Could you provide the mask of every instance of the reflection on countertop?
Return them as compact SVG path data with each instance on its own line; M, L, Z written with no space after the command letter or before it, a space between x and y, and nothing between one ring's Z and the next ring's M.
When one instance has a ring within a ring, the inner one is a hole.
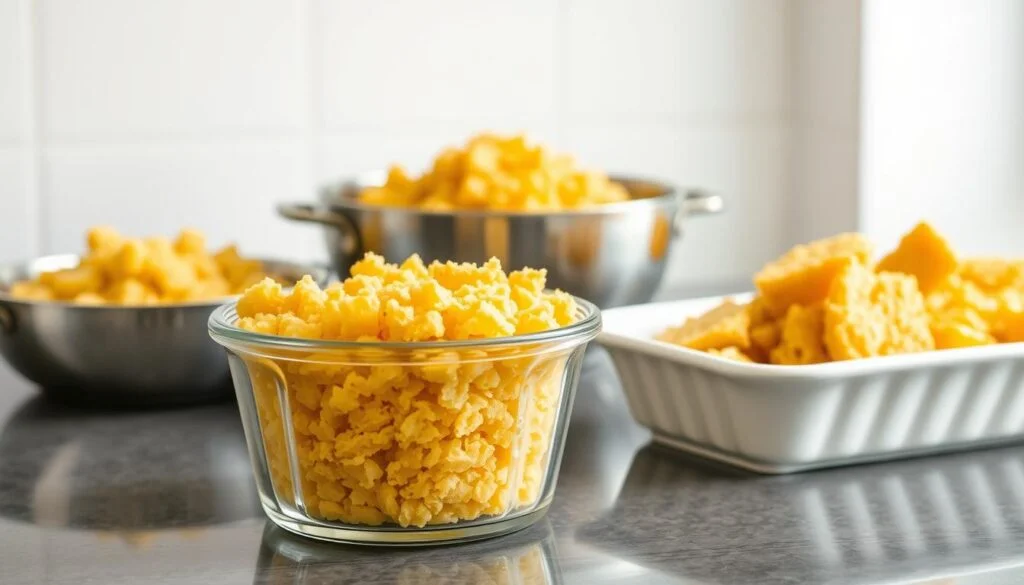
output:
M31 396L28 387L0 364L0 419L7 419L0 434L0 562L2 583L68 585L91 581L115 584L258 583L560 583L725 584L926 582L961 585L1024 582L1024 446L776 477L756 476L707 463L649 444L649 434L632 423L609 357L599 348L591 348L585 362L555 499L546 520L508 537L461 545L411 549L377 549L340 546L302 539L270 525L259 510L237 412L232 405L166 411L110 412L67 410Z
M615 506L598 520L583 525L575 535L579 542L660 572L683 575L700 582L721 583L829 582L869 583L938 578L973 571L1005 570L1024 566L1024 448L1015 447L780 477L761 476L700 460L652 443L637 451Z
M47 527L103 531L124 536L128 541L144 543L150 533L166 529L193 529L261 515L249 468L249 462L237 409L231 404L178 410L140 412L85 410L59 406L37 396L18 408L0 433L0 517Z
M512 585L550 585L561 582L561 573L557 566L557 554L554 535L550 522L543 520L533 526L503 538L473 542L464 545L435 548L383 549L337 545L319 542L293 535L267 522L264 530L253 583L301 585L328 582L347 583L366 582L367 575L372 574L374 583L399 585L413 583L497 583Z

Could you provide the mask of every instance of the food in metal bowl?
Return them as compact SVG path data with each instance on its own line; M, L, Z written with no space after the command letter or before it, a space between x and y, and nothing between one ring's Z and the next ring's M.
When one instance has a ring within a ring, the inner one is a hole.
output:
M627 201L630 197L626 189L603 173L579 169L570 156L553 152L520 136L505 137L484 133L471 138L463 148L447 148L437 156L431 168L420 177L410 177L401 166L392 166L383 185L364 189L359 199L363 204L419 208L438 211L460 209L522 211L557 211Z
M279 213L290 219L324 224L327 246L335 270L343 278L365 252L375 252L394 262L416 253L427 262L436 260L481 263L496 256L508 270L540 265L548 270L548 284L606 307L650 301L659 285L671 255L672 243L680 239L687 216L717 213L724 207L721 197L698 189L680 190L664 182L578 169L567 156L554 154L519 137L507 138L484 135L471 139L464 148L442 151L426 174L413 178L398 168L325 186L317 204L289 203L279 205Z
M291 283L307 274L324 283L329 275L323 268L265 259L242 259L232 246L212 255L204 251L200 234L186 230L173 244L165 239L128 240L107 229L90 231L90 252L84 257L73 255L47 256L20 263L0 265L0 355L23 376L42 387L47 394L69 402L116 405L153 405L196 403L225 397L230 393L229 374L221 349L207 335L205 325L212 311L247 284L268 274Z
M15 282L8 292L15 299L39 301L60 301L86 305L151 305L209 300L241 293L245 288L265 277L261 261L241 258L234 246L228 246L215 253L207 253L204 234L194 229L184 229L173 242L165 237L127 238L110 227L94 227L87 232L88 251L76 266L47 271L30 280Z

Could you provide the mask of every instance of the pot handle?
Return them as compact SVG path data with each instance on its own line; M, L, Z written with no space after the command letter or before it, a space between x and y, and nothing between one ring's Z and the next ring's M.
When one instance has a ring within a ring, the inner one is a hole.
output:
M298 203L283 203L278 205L277 210L280 215L288 219L296 221L303 221L317 223L336 227L347 230L352 228L351 222L345 217L322 206L312 204Z
M707 215L720 213L724 208L724 200L720 195L699 189L688 189L681 192L679 196L679 207L673 222L674 231L681 234L686 217L692 215Z
M361 239L358 230L352 220L343 214L335 212L321 205L302 203L283 203L278 205L277 210L280 215L290 220L316 223L338 229L341 233L344 251L348 255L355 256L361 247Z

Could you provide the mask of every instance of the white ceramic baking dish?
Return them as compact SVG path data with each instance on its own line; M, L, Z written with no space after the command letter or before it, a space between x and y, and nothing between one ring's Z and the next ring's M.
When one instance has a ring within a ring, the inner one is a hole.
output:
M651 429L657 442L761 473L781 474L819 468L957 450L1024 440L1024 343L1007 344L803 366L780 366L742 363L653 340L657 332L721 303L722 297L621 307L603 312L604 329L597 340L608 349L618 371L632 415L641 424ZM733 299L744 302L750 297L738 294Z

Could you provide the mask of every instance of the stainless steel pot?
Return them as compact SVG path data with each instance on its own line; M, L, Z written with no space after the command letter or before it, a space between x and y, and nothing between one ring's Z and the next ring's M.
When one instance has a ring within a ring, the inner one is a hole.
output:
M335 270L345 278L351 265L369 250L380 254L392 261L399 261L417 252L426 261L482 262L496 256L507 270L526 266L548 269L548 285L587 299L604 308L649 301L662 280L671 241L681 236L685 219L691 215L718 213L724 206L721 197L698 190L678 191L667 183L623 176L611 177L629 190L633 200L580 210L551 212L437 211L364 205L357 200L363 188L382 184L384 173L376 173L322 188L317 204L281 203L277 211L286 218L325 225L328 250Z
M17 300L4 292L14 282L34 277L43 272L78 266L79 256L60 255L39 258L25 263L0 266L0 354L23 376L40 385L49 394L69 401L99 404L142 405L201 402L230 396L231 388L228 362L221 347L207 335L207 321L214 308L228 300L136 307L86 306L63 303ZM322 268L265 260L266 271L292 281L308 273L324 283L328 273Z

